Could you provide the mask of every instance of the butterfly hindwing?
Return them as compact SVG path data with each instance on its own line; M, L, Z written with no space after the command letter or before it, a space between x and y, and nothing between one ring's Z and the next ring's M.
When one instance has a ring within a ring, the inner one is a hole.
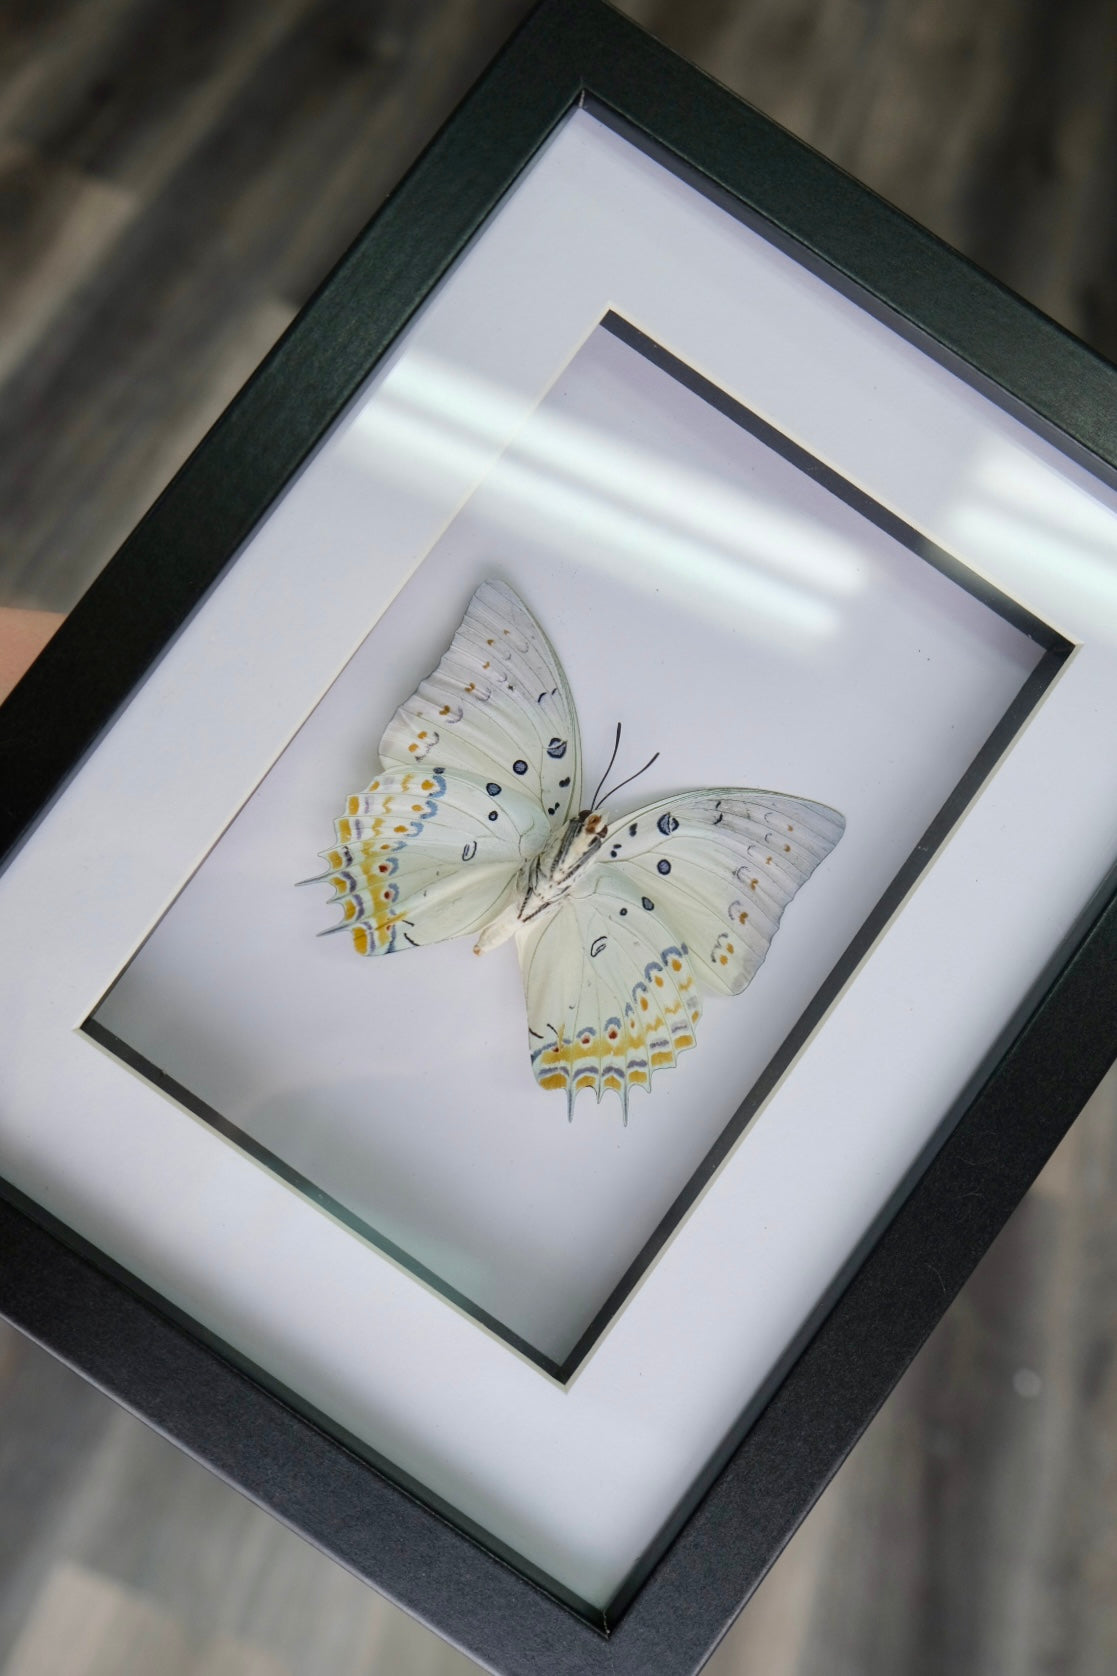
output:
M474 932L490 922L510 900L521 866L546 840L551 829L540 807L514 789L439 768L424 772L421 766L407 770L383 769L366 791L349 797L345 814L335 824L335 846L322 853L329 870L322 878L332 883L343 916L336 930L350 928L355 949L366 955L390 953Z
M763 961L788 902L842 836L845 817L824 805L770 791L729 788L685 793L609 822L609 837L601 853L602 870L620 874L644 902L652 903L679 942L686 942L698 982L714 992L737 994L750 982Z
M579 1091L617 1092L627 1119L629 1089L650 1088L655 1071L672 1067L680 1053L693 1046L701 1007L688 950L658 915L647 910L624 877L598 869L593 888L563 901L539 926L528 926L518 935L533 1072L542 1089L566 1091L569 1112Z
M382 736L380 750L383 766L405 768L428 762L472 774L484 783L513 786L539 806L556 829L581 805L580 739L574 706L561 665L542 629L513 591L500 581L486 581L475 591L463 621L436 670L398 710Z

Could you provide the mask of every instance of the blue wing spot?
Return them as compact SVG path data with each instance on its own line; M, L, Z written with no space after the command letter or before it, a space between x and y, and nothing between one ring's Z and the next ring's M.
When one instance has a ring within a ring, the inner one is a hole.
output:
M626 916L628 911L626 907L621 907L619 911L620 916Z
M671 863L665 859L661 859L657 864L658 872L662 875L666 875L670 873L671 869Z
M497 784L493 782L489 782L485 788L489 796L494 797L500 795L502 788Z
M558 759L562 758L566 754L567 746L567 741L555 736L550 741L547 747L547 753L551 758Z
M652 911L654 908L654 902L646 896L642 896L642 905L646 911Z
M669 812L665 812L657 822L657 826L660 832L667 836L677 830L679 823L677 819Z
M491 822L495 822L498 818L498 811L494 809L488 813L488 818Z
M523 775L527 773L528 766L527 762L522 759L518 759L513 765L513 771L518 775Z

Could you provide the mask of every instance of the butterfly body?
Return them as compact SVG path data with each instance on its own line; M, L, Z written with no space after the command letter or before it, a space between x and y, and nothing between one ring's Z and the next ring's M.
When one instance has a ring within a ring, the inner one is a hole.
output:
M498 946L520 931L552 912L584 882L586 872L605 842L607 831L603 818L593 811L584 811L560 828L541 852L524 866L517 877L514 900L483 930L475 945L475 953L482 954Z
M695 1044L701 993L736 994L751 981L766 954L786 905L841 836L845 819L830 807L780 793L738 787L685 792L622 816L581 809L581 750L576 714L561 665L542 630L512 590L500 582L482 583L438 668L397 712L380 742L382 770L365 792L350 796L331 850L323 852L343 918L332 930L348 929L358 953L376 956L472 933L477 954L515 939L523 976L532 1067L539 1087L566 1092L569 1114L579 1091L617 1092L626 1119L630 1089L644 1087Z

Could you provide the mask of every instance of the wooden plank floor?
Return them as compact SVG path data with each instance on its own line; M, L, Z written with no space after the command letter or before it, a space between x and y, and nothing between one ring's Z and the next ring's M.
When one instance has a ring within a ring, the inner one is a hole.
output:
M0 0L0 603L69 607L527 8L521 0L31 0ZM1117 1084L1103 1089L710 1664L718 1676L1104 1676L1117 1669ZM1117 347L1117 5L1103 0L736 0L626 0L630 14L1114 358ZM463 1676L472 1666L14 1334L0 1330L0 1676L359 1676Z

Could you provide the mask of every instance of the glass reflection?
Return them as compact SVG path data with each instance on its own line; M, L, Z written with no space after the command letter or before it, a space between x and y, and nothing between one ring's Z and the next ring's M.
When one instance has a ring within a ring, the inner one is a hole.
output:
M991 446L974 459L951 518L951 534L959 548L983 558L997 571L1018 576L1020 597L1035 589L1039 601L1057 576L1061 601L1060 616L1069 617L1068 604L1089 613L1094 631L1112 641L1117 635L1117 517L1111 509L1045 463L1001 446Z
M648 588L721 620L726 612L745 611L783 642L816 641L837 632L836 600L864 586L863 570L854 544L747 489L543 405L524 424L522 401L514 393L431 357L412 355L398 366L352 426L345 447L419 490L435 476L449 474L473 486L489 471L493 513L509 528L533 536L541 526L607 569L631 579L635 564Z

